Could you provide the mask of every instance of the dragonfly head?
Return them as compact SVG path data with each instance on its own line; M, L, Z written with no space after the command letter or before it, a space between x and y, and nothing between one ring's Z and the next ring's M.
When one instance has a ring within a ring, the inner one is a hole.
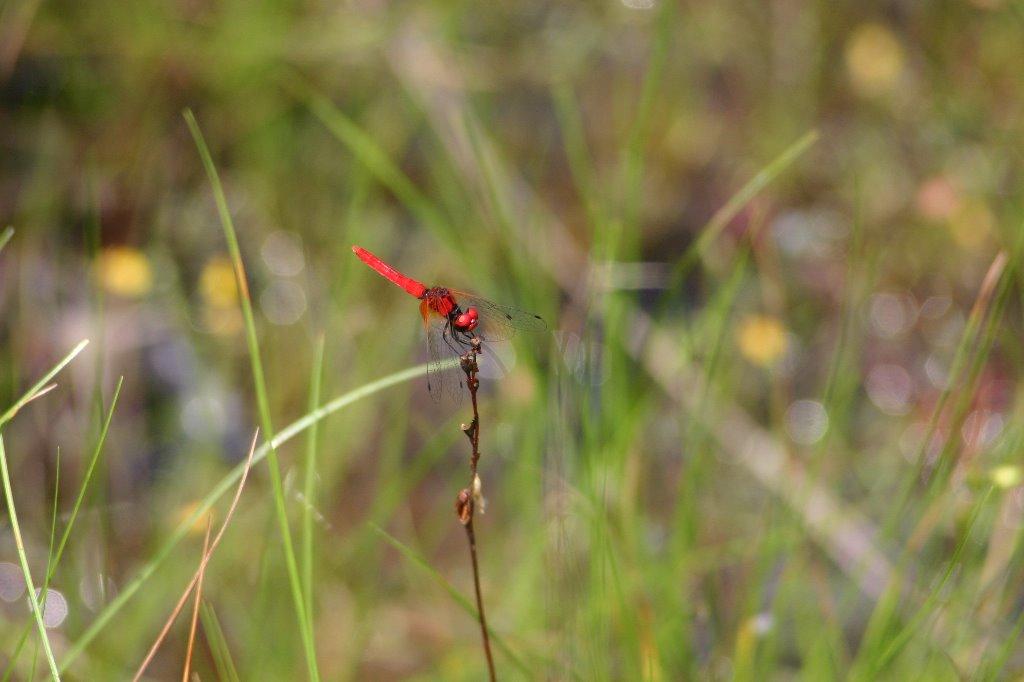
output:
M474 307L469 307L465 311L458 314L452 321L453 326L457 329L468 332L475 330L479 322L478 317L478 310Z

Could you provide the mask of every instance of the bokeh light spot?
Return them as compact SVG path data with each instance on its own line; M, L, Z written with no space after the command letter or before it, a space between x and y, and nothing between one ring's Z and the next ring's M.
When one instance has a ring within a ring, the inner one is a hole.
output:
M924 365L925 373L930 383L936 388L942 390L946 389L949 384L949 369L945 362L935 354L931 354L926 359Z
M42 617L45 627L52 629L58 627L63 623L67 616L69 611L67 601L63 594L57 590L51 588L47 589L45 599L43 605L43 612ZM42 593L42 588L36 588L35 593L37 601Z
M893 364L879 364L872 368L867 376L866 387L868 396L874 405L883 412L890 415L903 415L909 411L914 388L914 383L908 372L901 366Z
M299 320L306 309L306 298L305 293L299 285L293 282L285 280L276 280L265 289L260 298L261 308L269 321L276 325L285 326L293 324Z
M917 305L911 296L904 294L881 293L873 296L870 302L870 317L873 328L880 337L890 339L900 336L910 329L916 321L917 315Z
M826 433L829 423L827 412L820 402L812 400L798 400L791 404L786 412L785 419L787 432L794 442L804 445L811 445L819 441Z
M925 300L920 309L920 316L927 319L937 319L943 317L948 312L952 305L952 300L947 296L931 296Z
M229 420L227 410L219 395L211 391L201 391L195 395L189 398L181 410L181 421L182 427L187 434L194 438L216 438L224 435Z
M291 277L299 274L305 268L305 260L300 239L295 233L282 231L271 232L265 239L261 249L261 256L268 269L275 275L283 277Z
M20 598L25 592L25 587L24 578L21 569L15 564L8 562L0 562L0 600L7 602L13 602Z
M965 420L961 429L961 434L965 444L972 447L987 447L994 443L1003 430L1004 422L1002 415L998 413L981 410L975 410Z
M924 217L930 220L939 221L948 220L959 208L961 199L956 188L948 178L940 176L926 180L919 188L916 197L916 204L918 212Z
M830 208L819 207L817 208L784 211L772 224L772 233L782 252L794 258L811 258L820 259L825 258L836 251L836 247L849 231L849 222L842 214Z

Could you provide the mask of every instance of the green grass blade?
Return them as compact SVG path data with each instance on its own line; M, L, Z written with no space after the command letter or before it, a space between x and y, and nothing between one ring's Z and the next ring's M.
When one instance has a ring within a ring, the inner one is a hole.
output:
M584 132L582 116L576 97L570 85L561 82L552 90L552 97L564 144L563 144L569 168L577 193L584 205L592 229L597 231L605 222L602 203L598 194L593 160L588 149Z
M990 487L975 506L966 525L961 538L950 558L941 579L937 585L929 588L930 593L922 606L905 627L893 636L889 637L887 645L881 654L871 660L871 679L877 679L884 669L900 652L933 613L944 593L944 588L953 575L979 516L993 492L994 488Z
M59 563L71 534L72 528L83 503L85 495L104 445L124 380L123 375L119 380L114 392L110 407L106 415L98 438L81 484L67 524L63 532L54 555L54 560L46 579L50 580Z
M59 681L60 677L57 665L49 643L39 604L35 596L35 590L16 513L3 439L0 434L0 468L8 512L16 545L20 563L28 592L28 598L50 670L52 679ZM40 596L45 599L45 592Z
M964 378L972 366L972 357L983 360L986 354L979 351L985 344L981 343L984 323L994 308L1000 310L1005 298L1011 290L1007 284L1006 257L1000 253L990 267L988 275L997 277L996 281L989 283L983 282L954 353L946 382L931 412L928 423L913 458L915 463L913 474L906 477L896 496L887 519L881 530L882 538L893 537L899 523L912 499L914 491L927 467L927 451L950 401L959 395L957 390L965 385ZM992 287L993 294L986 293L986 286Z
M61 461L60 448L58 445L56 452L55 476L51 522L46 575L47 576L43 592L45 594L51 572L51 568L54 564L54 553L56 534L56 528L58 512L58 504L60 488L60 465Z
M818 131L810 130L788 147L746 183L716 212L702 229L699 236L675 265L669 290L674 292L689 270L704 252L708 246L743 209L747 204L780 174L808 150L820 137Z
M58 504L60 477L60 449L58 445L56 457L54 495L52 510L51 525L45 577L42 589L40 593L39 606L45 609L45 598L49 585L49 578L53 564L53 554L56 536L56 525L58 513ZM9 655L9 659L2 678L4 682L8 680L20 655L22 649L32 628L31 620L25 627L13 652ZM33 660L33 672L35 668L35 660ZM35 678L33 673L28 679Z
M1003 315L1011 288L1012 274L1007 273L1000 285L983 331L979 335L973 349L974 354L964 374L963 385L949 409L951 429L955 434L961 432L965 421L975 401L982 372L987 365L997 332L1003 323ZM934 499L946 484L950 475L957 463L958 439L947 438L931 472L931 480L925 494L926 499Z
M674 17L674 3L663 3L659 13L659 18L648 64L639 96L635 115L622 152L619 186L622 191L619 228L628 234L636 235L641 231L637 229L641 212L646 145L649 141L652 114L655 103L659 101L671 42L676 24Z
M213 660L220 680L230 682L239 682L239 676L221 627L213 607L204 599L201 605L201 615L204 632L209 643Z
M15 231L13 226L7 226L0 235L0 250L1 252L13 236Z
M1010 656L1017 650L1017 643L1024 629L1024 611L1021 611L1010 632L1001 643L998 652L983 668L984 672L978 679L994 680L1003 679L998 673L1005 671Z
M19 400L0 416L0 429L15 416L22 407L42 393L49 382L81 352L89 343L88 339L84 339L78 344L58 363L27 391Z
M54 553L53 540L53 534L51 534L51 545L42 594L46 594L46 590L54 576L62 556L92 477L100 454L102 450L123 383L123 375L117 384L110 408L104 420L98 440L91 457L77 495L70 517ZM26 639L23 636L11 658L17 658ZM57 498L55 491L54 506L54 530L55 532ZM58 484L59 482L59 448L58 450ZM26 626L26 632L31 626Z
M185 110L184 116L197 148L212 188L234 269L242 310L260 420L266 438L271 445L267 458L274 501L283 546L283 550L292 596L305 656L308 673L311 680L320 680L316 658L315 645L306 615L298 564L288 519L285 495L276 449L273 445L274 434L264 373L247 279L236 233L218 173L194 115L190 110Z
M316 463L319 422L314 422L310 427L307 439L304 486L303 490L304 502L302 520L301 550L303 586L306 602L306 611L310 632L315 634L313 608L313 537L314 523L313 514L316 504L316 480L317 472ZM314 411L320 402L325 340L321 334L316 347L310 383L309 410Z
M189 516L181 521L148 562L133 579L124 585L118 593L96 617L84 633L65 653L62 664L64 670L83 653L85 649L140 588L167 559L174 548L189 532L193 525L225 494L234 487L246 467L243 461L225 475L200 502ZM274 448L279 447L326 417L360 400L392 386L426 375L427 364L422 364L389 375L341 395L285 427L277 434L272 442ZM264 443L255 451L252 462L253 466L268 456L272 443Z
M450 234L449 221L388 156L376 141L351 119L342 112L327 98L313 90L299 79L290 79L282 82L291 94L305 103L310 110L325 126L374 177L397 197L420 222L442 234Z
M449 595L456 603L475 619L479 618L476 608L469 598L465 597L438 572L430 566L428 562L410 547L399 540L375 523L369 522L370 527L414 565L430 575ZM501 637L492 628L488 627L488 631L492 639L511 662L529 679L534 678L530 670Z

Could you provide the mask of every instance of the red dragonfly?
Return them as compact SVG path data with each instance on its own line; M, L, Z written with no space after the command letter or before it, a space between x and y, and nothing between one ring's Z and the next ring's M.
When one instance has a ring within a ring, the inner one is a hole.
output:
M441 286L430 287L400 272L372 253L358 246L353 246L352 251L365 263L382 276L420 300L420 311L428 341L430 360L428 364L428 389L435 400L445 393L457 399L460 395L450 377L445 378L449 370L459 367L454 359L469 350L474 337L486 342L506 340L519 331L539 332L547 329L546 323L540 316L511 307L498 304L472 294Z

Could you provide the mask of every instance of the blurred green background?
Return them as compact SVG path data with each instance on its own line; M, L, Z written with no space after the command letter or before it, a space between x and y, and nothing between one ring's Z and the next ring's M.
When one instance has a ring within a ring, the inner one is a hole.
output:
M1015 679L1024 673L1021 527L1024 523L1021 266L1024 4L1010 0L928 2L811 2L383 3L3 0L0 4L0 225L16 230L0 255L0 408L12 404L84 337L92 342L55 380L59 387L25 407L2 428L14 499L35 584L52 572L44 621L55 658L70 680L126 679L136 670L199 562L208 503L217 529L260 414L238 291L212 188L181 111L193 110L218 168L247 271L271 420L278 431L309 413L318 339L325 340L320 404L425 360L417 304L351 256L356 242L423 281L459 287L544 315L551 333L519 336L501 351L509 371L481 389L483 489L489 504L477 524L483 590L501 679L594 680L773 679ZM315 660L322 679L484 679L477 622L456 595L473 595L466 542L451 505L467 479L466 405L434 404L420 375L359 397L280 447L281 489L261 460L206 574L194 669L205 679L302 679L313 659L296 616L287 559L300 569ZM0 662L11 680L50 675L29 611L8 514L0 535ZM187 640L189 604L147 671L147 679L179 678ZM124 382L92 476L88 469L120 376ZM274 505L285 502L295 549L284 548ZM60 563L49 557L74 516Z

